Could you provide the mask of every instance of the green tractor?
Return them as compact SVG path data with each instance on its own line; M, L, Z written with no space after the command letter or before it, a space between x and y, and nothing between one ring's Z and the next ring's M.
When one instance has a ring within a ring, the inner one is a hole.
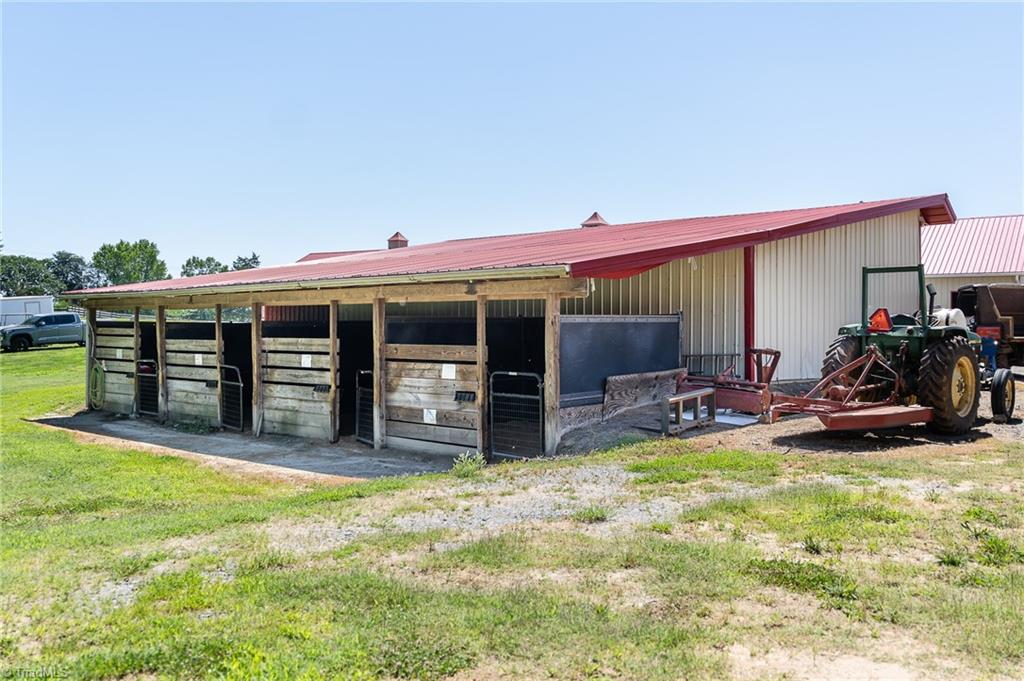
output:
M862 322L841 327L837 338L830 344L822 363L823 394L846 405L851 401L881 405L882 409L862 412L864 418L872 412L889 420L879 421L882 427L925 421L934 432L961 435L973 427L978 411L982 376L979 369L980 336L969 330L966 317L959 309L934 309L935 289L926 285L923 265L914 266L862 268ZM919 291L919 311L913 315L891 314L885 307L868 313L868 290L871 274L916 273Z

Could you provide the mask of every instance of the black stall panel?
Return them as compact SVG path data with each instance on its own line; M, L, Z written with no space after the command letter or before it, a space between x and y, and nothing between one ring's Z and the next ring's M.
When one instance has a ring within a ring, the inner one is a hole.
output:
M676 369L680 364L681 333L680 315L640 315L630 316L578 315L562 315L561 320L560 347L560 406L565 407L601 403L603 399L605 379L610 376Z

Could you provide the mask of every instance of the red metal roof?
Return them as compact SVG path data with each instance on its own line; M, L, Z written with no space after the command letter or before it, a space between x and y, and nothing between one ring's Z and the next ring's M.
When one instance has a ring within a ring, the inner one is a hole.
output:
M372 252L379 249L366 249L362 250L334 251L310 252L295 262L305 262L315 260L321 260L327 258L356 254Z
M325 258L279 266L78 291L70 293L152 293L243 285L258 291L260 285L424 275L548 266L563 268L571 276L613 278L630 276L676 259L748 246L916 209L927 222L948 222L956 219L946 194L783 211L667 220L557 230L536 233L463 239Z
M942 276L988 274L1024 274L1024 215L1009 215L1003 216L966 218L947 224L935 224L922 227L922 259L927 275Z

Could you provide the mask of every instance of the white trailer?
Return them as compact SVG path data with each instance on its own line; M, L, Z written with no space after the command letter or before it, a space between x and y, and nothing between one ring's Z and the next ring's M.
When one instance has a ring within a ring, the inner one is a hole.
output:
M0 297L0 326L19 324L32 315L53 313L54 296L41 296L24 296Z

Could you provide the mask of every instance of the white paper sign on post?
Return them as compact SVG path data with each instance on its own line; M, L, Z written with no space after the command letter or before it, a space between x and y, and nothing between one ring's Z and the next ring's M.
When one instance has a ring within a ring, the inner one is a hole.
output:
M442 379L456 379L456 365L454 364L447 363L443 364L442 363L441 376Z
M423 422L427 424L436 424L437 421L436 416L436 409L431 409L423 408Z
M194 353L194 364L197 366L202 366L203 364L203 355L199 353Z
M304 368L310 368L312 365L312 356L309 354L301 354L301 366Z

